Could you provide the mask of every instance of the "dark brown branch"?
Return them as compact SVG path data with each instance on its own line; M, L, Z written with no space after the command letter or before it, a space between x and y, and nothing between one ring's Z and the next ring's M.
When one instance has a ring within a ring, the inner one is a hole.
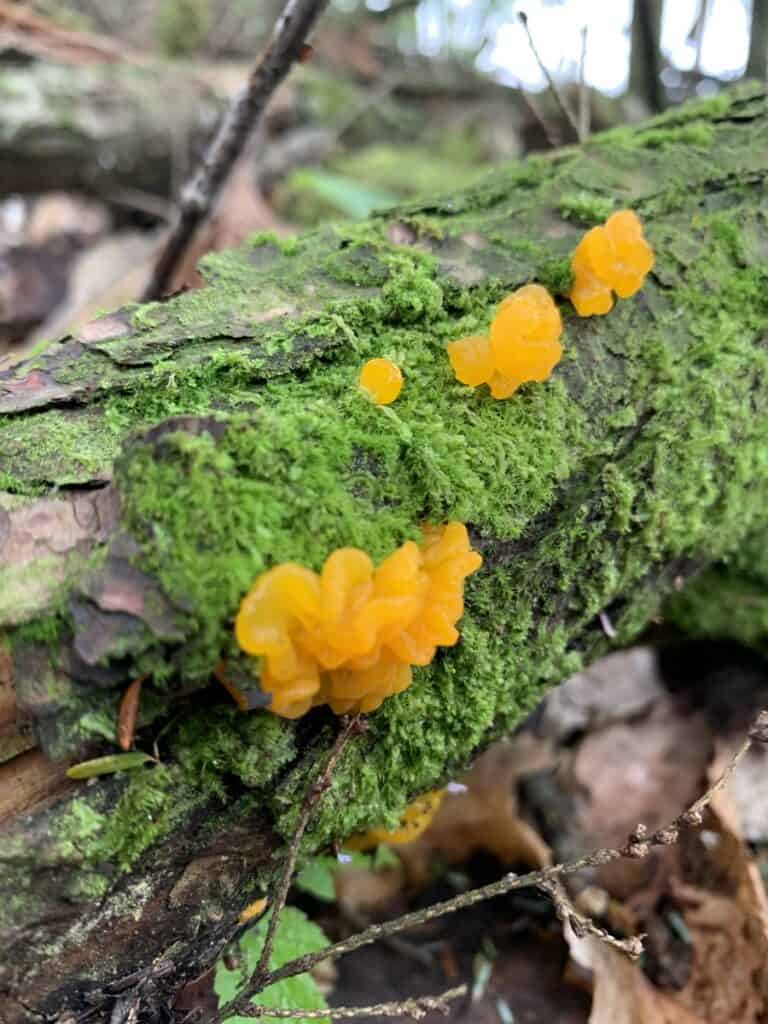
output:
M272 907L265 941L253 980L253 984L259 984L260 980L267 972L279 918L286 901L292 880L302 839L313 811L329 786L335 768L349 740L365 728L365 723L360 714L343 720L342 726L321 770L316 779L308 788L304 798L295 829L283 865L282 871L271 900Z
M574 874L586 868L597 867L623 858L642 859L648 856L654 846L667 846L677 843L682 828L702 825L704 811L714 797L727 783L738 764L754 742L768 742L768 712L761 712L754 721L747 736L722 773L706 792L672 822L649 835L644 825L638 825L622 848L607 848L594 851L576 860L520 875L511 873L497 881L418 911L407 914L388 922L373 925L363 931L314 953L298 958L263 976L256 982L254 978L239 997L225 1007L212 1024L232 1014L246 1012L248 1000L266 987L280 980L308 971L321 961L335 959L367 944L517 889L535 887L552 895L554 885L558 885L562 877ZM629 955L638 956L642 951L641 940L637 937L620 945ZM595 925L590 931L605 941L609 936ZM565 902L561 899L558 909L565 910ZM579 915L578 927L586 920ZM610 944L618 945L613 936Z
M182 190L177 221L160 255L152 278L144 295L145 300L157 299L164 295L197 230L210 213L217 197L277 87L285 78L293 64L302 57L306 38L329 0L288 0L276 24L270 41L261 59L253 69L245 89L234 101L208 148L196 173Z
M527 15L523 12L519 12L518 17L525 30L531 50L546 80L556 102L566 121L570 126L576 139L580 139L580 129L576 118L566 102L563 95L539 53L529 27Z

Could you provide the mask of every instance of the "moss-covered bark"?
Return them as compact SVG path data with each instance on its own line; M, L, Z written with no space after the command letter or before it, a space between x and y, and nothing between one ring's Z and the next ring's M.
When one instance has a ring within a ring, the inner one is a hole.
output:
M0 379L0 565L0 618L10 642L18 703L51 755L71 758L109 750L118 695L128 680L147 673L137 746L150 750L158 734L162 764L75 790L24 822L9 821L0 846L0 991L19 1020L21 1000L29 1006L84 1005L84 993L161 958L156 1000L205 963L270 865L269 854L287 834L308 772L328 741L333 716L321 710L295 726L260 712L240 717L210 682L213 666L232 651L231 618L254 575L277 560L294 559L316 568L332 548L353 543L380 559L427 521L465 520L486 563L469 582L461 643L416 673L414 686L371 717L371 728L347 751L308 842L316 846L375 821L392 820L409 796L449 778L484 742L518 722L543 692L605 647L601 611L627 640L657 613L664 594L692 573L732 553L762 526L768 491L768 101L754 88L676 111L637 130L615 130L580 148L505 168L471 190L280 244L265 238L205 262L205 290L106 317ZM563 302L566 356L551 380L500 403L454 382L443 347L449 339L485 328L494 305L507 290L530 280L567 288L569 254L585 227L627 204L640 212L658 259L644 290L603 317L580 321ZM406 375L403 395L391 409L367 404L354 385L361 361L374 354L394 357Z

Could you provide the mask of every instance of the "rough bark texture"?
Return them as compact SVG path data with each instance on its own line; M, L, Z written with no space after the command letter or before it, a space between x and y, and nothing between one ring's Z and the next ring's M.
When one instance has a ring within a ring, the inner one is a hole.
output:
M465 520L486 563L468 584L461 642L418 673L411 690L386 702L346 752L305 849L396 816L409 796L447 780L487 741L515 724L548 688L606 648L601 611L626 641L657 614L663 597L696 571L736 552L763 526L768 490L768 109L765 92L752 88L672 112L639 129L617 129L584 146L498 171L474 189L283 243L261 236L244 249L205 260L206 288L170 301L111 314L0 378L0 624L6 635L0 682L12 674L20 719L50 757L66 760L112 751L117 701L127 682L146 674L136 747L151 752L156 741L162 763L85 784L54 780L8 811L0 838L0 1015L14 1024L41 1010L99 1008L88 1020L107 1020L116 994L139 984L148 1021L215 957L243 906L265 882L296 813L309 772L331 740L334 717L321 710L294 725L263 712L241 715L209 680L222 655L233 673L250 671L232 648L231 621L241 595L264 566L290 558L316 568L333 548L352 543L381 558L428 521ZM604 317L580 320L563 301L566 356L551 380L502 403L455 383L443 348L448 339L485 329L496 301L529 279L567 291L570 253L584 229L623 205L640 212L658 260L643 290ZM361 362L372 354L394 357L405 371L404 394L389 410L369 405L354 386ZM0 796L14 785L16 758L0 769Z

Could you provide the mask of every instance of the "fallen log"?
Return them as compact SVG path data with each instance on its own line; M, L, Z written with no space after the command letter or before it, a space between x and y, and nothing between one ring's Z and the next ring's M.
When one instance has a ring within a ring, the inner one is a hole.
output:
M293 724L262 711L241 715L211 678L223 656L238 668L231 621L244 592L262 568L288 558L317 568L332 549L352 543L380 559L427 522L466 521L485 565L468 583L460 643L417 672L414 685L370 716L370 728L348 746L305 843L306 852L398 814L407 799L448 779L534 707L541 693L607 648L606 623L619 643L637 634L687 578L738 550L763 526L768 498L768 101L764 89L749 87L593 138L587 145L499 169L473 189L282 242L266 237L203 261L204 288L171 300L111 313L0 377L0 749L0 1017L11 1024L67 1010L106 1022L117 997L136 990L149 1020L212 963L237 926L238 912L267 884L290 830L309 774L333 740L335 718L324 708ZM551 379L500 403L455 383L444 351L447 340L484 329L495 303L512 288L534 279L558 293L567 288L570 253L585 229L624 205L639 211L657 262L642 291L601 318L581 319L563 302L566 356ZM136 677L145 679L135 747L149 756L145 767L78 783L63 776L68 762L112 752L120 694ZM389 410L369 405L355 387L361 362L379 354L393 357L404 369L404 394Z

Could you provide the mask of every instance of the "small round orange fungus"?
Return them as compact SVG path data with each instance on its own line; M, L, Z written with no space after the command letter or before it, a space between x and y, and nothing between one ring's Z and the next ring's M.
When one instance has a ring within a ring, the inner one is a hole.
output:
M377 827L365 833L353 836L346 840L343 845L345 849L357 852L364 852L384 843L392 845L400 845L412 842L421 836L430 825L444 798L445 789L425 792L406 807L398 827L392 830Z
M610 216L604 225L593 228L584 235L574 252L572 260L574 283L569 297L579 316L604 315L613 307L613 293L622 298L630 297L642 287L645 276L653 267L654 259L653 251L643 236L641 222L632 210L621 210Z
M369 396L376 405L388 405L395 401L401 392L403 384L403 379L401 371L397 365L387 359L381 358L372 358L365 363L360 373L358 382L360 386Z
M525 382L546 380L562 356L562 347L559 340L562 330L560 313L552 297L542 285L530 284L520 288L502 301L491 324L489 336L470 337L448 343L447 350L456 378L462 383L474 386L487 383L494 398L508 398Z
M367 554L355 548L339 548L327 558L319 575L294 563L284 563L261 575L242 602L234 624L237 643L244 652L260 659L260 687L271 696L270 710L287 718L300 717L314 705L327 704L338 714L373 711L388 697L407 688L412 681L411 666L430 664L438 646L453 646L460 638L455 625L462 616L464 579L482 565L481 555L472 550L464 524L453 522L441 527L424 527L421 543L406 542L376 568Z

